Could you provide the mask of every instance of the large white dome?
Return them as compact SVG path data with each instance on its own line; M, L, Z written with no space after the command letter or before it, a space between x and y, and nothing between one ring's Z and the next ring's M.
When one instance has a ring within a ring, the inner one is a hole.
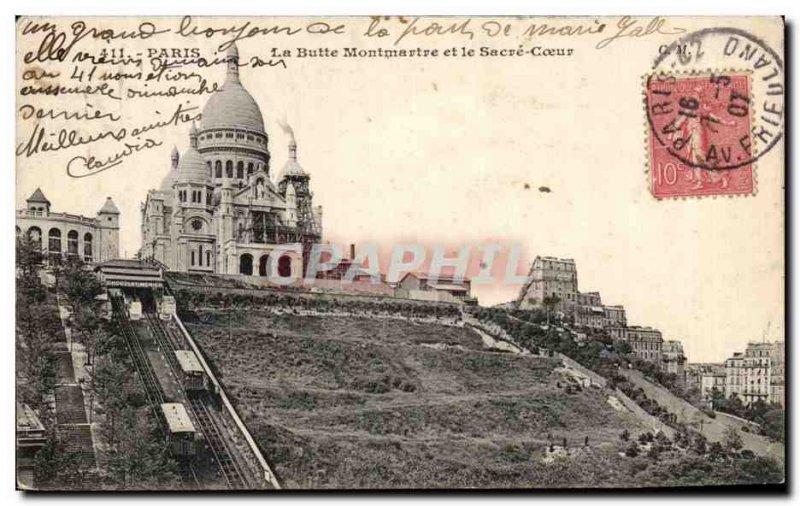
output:
M208 101L203 111L201 120L202 130L207 130L217 128L232 128L243 129L263 134L265 133L263 117L258 104L244 87L239 83L226 82L222 89L213 94Z
M231 128L242 129L263 134L265 133L263 117L260 108L252 96L242 85L239 79L238 68L238 51L233 44L227 53L228 65L226 79L221 89L216 92L210 97L203 110L201 121L202 131L217 128Z

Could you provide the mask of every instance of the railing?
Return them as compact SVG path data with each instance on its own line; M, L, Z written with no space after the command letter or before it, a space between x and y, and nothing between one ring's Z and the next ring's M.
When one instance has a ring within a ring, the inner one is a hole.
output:
M67 220L93 226L97 224L97 219L84 216L66 213L62 213L39 211L34 211L26 209L16 210L16 215L19 217L42 218Z

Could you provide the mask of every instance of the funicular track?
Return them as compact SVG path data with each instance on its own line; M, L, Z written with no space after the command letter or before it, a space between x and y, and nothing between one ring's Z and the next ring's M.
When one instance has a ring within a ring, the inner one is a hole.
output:
M165 401L163 390L148 359L146 354L126 313L123 302L119 296L111 296L113 310L135 368L143 384L148 402L161 426L166 430L166 422L160 412L160 407Z
M203 434L214 459L217 463L221 473L229 487L235 489L247 489L248 485L245 475L235 457L236 450L230 447L222 433L225 429L221 425L219 416L213 408L209 409L206 393L199 394L191 394L187 392L188 408L199 425L198 430ZM177 348L173 339L174 334L167 328L158 316L144 312L145 316L157 343L168 363L175 377L181 377L182 373L175 354Z
M203 433L215 459L226 481L231 488L242 489L247 488L247 483L242 472L228 450L227 446L223 437L217 424L216 417L201 398L189 398L190 408L194 414L200 425Z
M164 391L159 382L148 358L124 309L124 303L119 296L112 296L111 299L113 311L137 373L142 382L149 405L162 430L166 432L168 428L160 408L161 404L165 403ZM190 462L180 462L179 467L179 477L183 485L188 488L192 486L200 486Z

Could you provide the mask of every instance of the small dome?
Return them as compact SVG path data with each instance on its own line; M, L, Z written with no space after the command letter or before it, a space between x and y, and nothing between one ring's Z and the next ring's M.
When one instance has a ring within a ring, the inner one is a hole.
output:
M284 165L280 173L279 179L283 179L288 176L303 176L307 175L303 169L299 164L296 159L289 159Z
M297 161L297 145L293 133L289 145L289 156L279 175L279 181L282 180L288 176L306 176L306 173Z
M176 182L185 182L206 183L210 180L210 175L207 166L200 153L194 147L190 147L180 159L177 171Z
M159 192L171 192L174 184L177 179L177 175L178 171L174 169L170 169L167 175L163 179L159 188Z

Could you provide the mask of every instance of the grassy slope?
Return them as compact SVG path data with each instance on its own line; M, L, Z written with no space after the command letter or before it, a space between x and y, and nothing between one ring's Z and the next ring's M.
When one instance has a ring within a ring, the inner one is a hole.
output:
M617 459L618 435L624 427L635 433L644 430L632 416L613 410L602 393L594 390L567 395L557 382L565 383L553 360L482 351L481 339L471 331L430 324L424 325L395 320L235 313L231 316L206 309L186 323L219 372L222 381L244 419L287 487L470 487L614 485L607 460ZM550 435L560 444L564 436L573 450L572 461L582 464L565 469L560 462L543 463ZM590 449L581 449L586 435L590 436Z

